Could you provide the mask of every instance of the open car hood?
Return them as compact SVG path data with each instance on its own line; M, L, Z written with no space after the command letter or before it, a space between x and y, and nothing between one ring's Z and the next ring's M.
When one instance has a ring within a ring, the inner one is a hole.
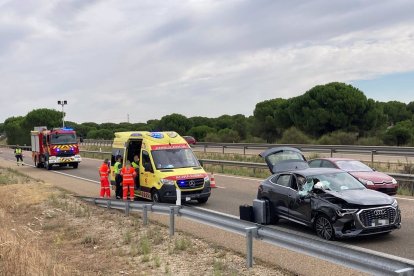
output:
M289 147L276 147L266 150L258 155L264 158L270 170L273 174L285 171L300 170L310 168L305 158L300 150L295 148Z

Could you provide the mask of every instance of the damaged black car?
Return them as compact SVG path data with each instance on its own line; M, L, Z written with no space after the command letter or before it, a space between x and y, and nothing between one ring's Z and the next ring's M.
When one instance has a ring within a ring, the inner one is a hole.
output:
M258 189L257 199L267 200L269 204L269 223L277 223L280 218L314 228L318 236L327 240L332 240L336 238L341 238L384 233L388 233L395 229L400 228L401 220L400 211L396 199L377 191L367 189L364 185L347 173L339 169L321 168L310 168L303 155L298 149L287 147L276 147L268 150L260 154L266 161L273 175L261 183Z

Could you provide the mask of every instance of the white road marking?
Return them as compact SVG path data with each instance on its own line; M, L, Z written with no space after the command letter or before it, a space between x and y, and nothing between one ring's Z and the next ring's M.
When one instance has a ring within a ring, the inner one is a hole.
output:
M77 176L72 175L65 173L57 171L50 171L54 173L63 175L71 177L82 180L88 181L93 183L100 184L100 182L98 181L93 180Z
M414 198L407 198L397 197L393 197L399 200L405 200L414 201Z
M217 214L233 218L238 218L236 219L240 218L237 216L225 213L224 213L210 209L204 208L202 207L192 206L192 208L198 209L206 211Z
M216 175L224 177L234 178L237 179L248 180L253 181L255 180L260 181L264 181L264 179L259 178L247 177L235 176L231 175L219 174L214 174Z

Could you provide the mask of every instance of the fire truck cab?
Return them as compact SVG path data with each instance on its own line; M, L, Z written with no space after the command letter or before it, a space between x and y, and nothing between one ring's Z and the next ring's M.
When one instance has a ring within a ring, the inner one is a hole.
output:
M71 166L76 169L81 161L81 157L79 154L79 144L77 140L76 133L73 129L67 128L56 128L49 130L45 127L35 127L33 131L31 131L31 138L32 156L35 166L39 168L43 167L50 170L54 164L61 167L66 166Z

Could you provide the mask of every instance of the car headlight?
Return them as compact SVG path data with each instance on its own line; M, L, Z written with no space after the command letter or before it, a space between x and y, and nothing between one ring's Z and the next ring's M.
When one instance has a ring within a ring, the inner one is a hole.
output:
M75 155L75 158L81 158L81 156L79 155Z
M50 155L49 160L56 160L56 156L51 156Z
M357 209L339 209L341 210L336 210L337 215L341 217L346 215L355 213L359 210Z
M160 179L161 184L166 185L175 185L175 181L174 180L166 179Z
M362 178L358 178L358 180L362 183L367 186L368 185L374 185L374 184L371 180L367 180Z
M396 199L394 199L393 203L391 205L392 207L397 208L398 207L398 203Z
M204 177L204 183L211 181L210 180L209 176L207 175L208 176Z
M392 182L393 184L397 184L397 182L395 178L392 178Z

